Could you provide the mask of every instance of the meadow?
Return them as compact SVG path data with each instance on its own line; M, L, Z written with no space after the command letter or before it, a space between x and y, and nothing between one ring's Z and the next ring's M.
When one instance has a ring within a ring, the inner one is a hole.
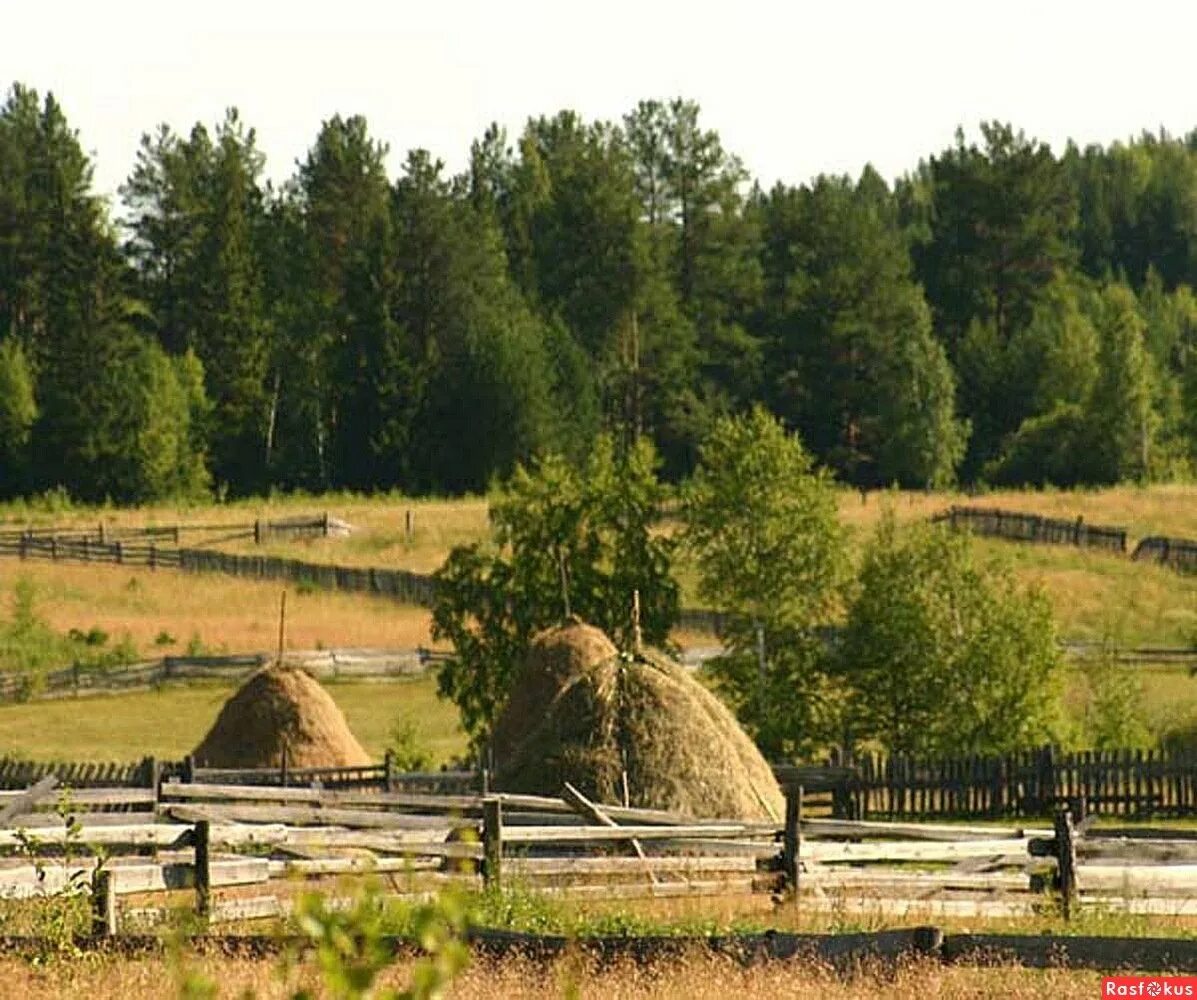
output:
M0 705L0 752L38 760L129 761L150 755L169 760L180 760L201 741L223 704L236 689L232 684L204 683L172 684L156 690L83 698ZM456 707L437 698L432 676L392 682L329 682L326 687L345 715L350 728L371 756L381 760L397 725L410 724L417 745L431 755L434 764L443 764L465 749L465 736L459 728Z
M100 630L140 655L265 652L276 647L281 585L245 579L123 567L0 560L0 621L6 617L18 579L32 584L36 614L57 632ZM355 526L352 536L241 547L310 560L430 571L454 546L486 536L487 504L483 498L417 501L397 496L330 495L183 508L87 509L8 505L0 509L0 522L76 527L238 523L327 510ZM1191 645L1197 636L1197 578L1101 552L981 539L977 543L987 556L1007 562L1022 579L1041 585L1053 603L1061 637L1126 645ZM0 746L5 752L93 760L180 755L196 743L231 689L221 685L198 685L93 699L0 707ZM840 514L857 552L887 506L904 522L924 519L954 503L976 503L1128 527L1134 539L1148 533L1197 536L1197 487L1158 486L1097 491L997 493L974 499L956 494L840 494ZM288 590L287 645L293 649L431 646L428 610L380 598L293 587ZM464 744L452 707L436 699L432 680L394 686L336 684L332 692L369 751L381 756L396 721L410 702L420 741L440 763L458 753ZM1125 667L1139 679L1141 712L1152 736L1197 717L1197 683L1182 665L1149 664ZM686 605L700 605L692 571L683 557L679 565ZM1088 697L1082 676L1073 674L1069 705L1082 714ZM684 645L711 645L710 635L679 632L674 638ZM414 537L404 537L408 510L414 516Z

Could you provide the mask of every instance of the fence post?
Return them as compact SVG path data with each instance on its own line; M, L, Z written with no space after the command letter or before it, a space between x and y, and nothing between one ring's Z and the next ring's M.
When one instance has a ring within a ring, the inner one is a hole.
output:
M146 757L144 764L146 772L146 779L148 786L154 793L154 808L156 813L158 804L159 792L161 780L161 763L155 756Z
M101 520L98 525L98 538L101 545L105 544L106 540L104 522Z
M206 820L196 821L194 830L195 838L195 880L197 913L203 918L210 916L211 898L210 855L210 822Z
M149 568L152 570L156 569L156 546L152 541L149 546Z
M483 800L483 877L484 887L488 889L501 889L502 845L502 809L501 800L495 797L489 797Z
M116 561L120 565L123 561L123 549L122 544L119 540L115 542L114 546Z
M321 525L323 537L327 538L329 535L329 523L330 519L327 509L323 514Z
M287 746L284 742L280 756L280 783L283 788L287 787L288 781L288 753Z
M1074 532L1074 544L1079 546L1081 543L1081 536L1083 525L1083 516L1078 516L1075 523Z
M182 779L183 783L190 784L194 783L195 767L194 755L187 755L183 760Z
M21 534L19 553L21 559L24 560L27 558L27 553L29 538L29 534L27 530Z
M111 871L101 870L96 873L93 885L92 908L92 936L113 938L117 932L117 925L115 903L115 895Z
M1055 779L1054 750L1050 744L1042 748L1039 755L1037 771L1038 796L1037 811L1042 814L1048 812L1054 807L1055 799Z
M389 748L385 753L384 758L384 790L391 793L394 789L394 752Z
M51 544L51 555L52 561L57 561L58 555L58 540L56 535L52 535L50 540Z
M799 888L799 877L803 788L801 785L788 785L785 790L786 800L785 826L783 846L782 865L786 891L796 900Z
M1076 875L1076 850L1074 830L1071 813L1067 807L1056 811L1054 823L1057 864L1056 886L1061 896L1062 915L1066 920L1070 918L1073 904L1077 896Z
M253 532L254 534L254 544L260 544L262 535L260 519L255 519Z

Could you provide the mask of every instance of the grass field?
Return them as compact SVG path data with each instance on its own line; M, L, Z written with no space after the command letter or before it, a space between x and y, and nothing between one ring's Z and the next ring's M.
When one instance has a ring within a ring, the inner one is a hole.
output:
M189 685L171 685L158 690L107 696L0 705L0 752L29 758L91 761L136 760L148 754L177 761L191 751L200 741L234 687L230 685L205 683ZM384 683L330 683L325 686L344 713L352 731L376 760L382 758L397 720L407 720L414 726L419 745L427 749L439 765L465 749L465 739L458 725L456 707L435 697L435 681L429 677Z
M399 496L361 497L340 494L184 508L164 506L127 510L96 509L53 511L12 504L0 508L0 523L29 523L95 527L98 521L120 525L246 523L251 520L328 511L355 526L350 538L229 544L230 548L315 561L433 571L454 545L485 538L488 506L484 499L414 500ZM1099 552L982 540L982 550L1010 561L1021 578L1042 583L1052 598L1063 637L1079 639L1105 639L1128 644L1190 644L1197 641L1197 579ZM840 516L858 549L888 504L902 521L924 519L954 503L972 503L1127 527L1133 541L1148 534L1197 537L1197 486L1165 486L1084 491L1000 492L977 497L946 493L871 494L863 504L858 492L840 492ZM231 649L254 649L272 632L272 609L277 601L248 584L222 583L223 596L190 581L179 588L203 590L203 598L189 613L201 621L200 633ZM114 587L107 582L69 608L68 596L93 589L85 580L97 570L85 568L65 574L52 599L52 618L83 628L89 598L118 630L123 615L136 609L127 627L135 637L164 628L175 636L188 626L166 621L156 628L144 602L115 600ZM297 622L296 644L360 644L350 637L396 627L424 636L426 617L413 611L399 627L394 619L379 627L332 599L326 603L310 602L311 613ZM692 569L682 560L677 567L686 605L699 606ZM415 536L407 541L403 529L408 509L414 514ZM0 586L12 572L10 565L0 564ZM124 582L140 577L125 573Z
M732 960L696 955L655 963L613 962L601 966L573 955L544 965L518 960L500 963L476 962L455 981L448 995L461 1000L484 1000L558 997L671 1000L679 996L699 1000L793 997L843 1000L872 997L894 1000L934 997L943 1000L996 997L1013 998L1050 997L1065 1000L1091 1000L1100 994L1101 977L1099 973L1020 969L1008 965L989 968L948 967L927 962L911 962L894 967L870 966L843 973L810 962L745 966ZM313 959L283 970L280 962L212 957L171 960L149 958L52 961L38 965L12 958L0 960L0 974L10 995L33 1000L85 995L93 1000L195 996L287 998L318 981ZM411 960L401 960L388 970L383 983L401 990L411 978ZM216 994L184 991L187 979L193 984L203 980L219 984Z

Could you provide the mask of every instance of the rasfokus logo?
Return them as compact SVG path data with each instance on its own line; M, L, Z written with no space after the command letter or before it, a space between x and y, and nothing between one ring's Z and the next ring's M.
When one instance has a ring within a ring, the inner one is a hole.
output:
M1149 977L1118 976L1103 978L1101 997L1139 997L1154 998L1197 997L1197 977Z

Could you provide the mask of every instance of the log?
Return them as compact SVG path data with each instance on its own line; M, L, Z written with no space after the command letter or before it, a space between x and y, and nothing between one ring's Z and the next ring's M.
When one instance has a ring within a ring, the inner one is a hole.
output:
M688 838L742 838L751 834L751 830L744 825L716 825L608 827L604 826L568 827L543 827L539 826L509 827L504 830L503 839L505 843L572 843L593 841L644 840L674 840Z
M292 826L338 826L354 828L399 829L444 829L445 827L476 830L478 825L471 823L452 823L443 817L414 815L314 806L291 806L230 804L226 805L205 804L201 805L165 805L161 811L171 818L184 822L200 821L250 823L280 823Z
M593 803L569 782L565 782L562 793L562 800L573 809L584 819L601 826L614 827L618 825L603 809ZM631 839L630 845L639 859L644 860L646 855L638 839ZM644 869L650 881L657 882L656 876L650 867Z
M31 787L19 793L0 808L0 827L7 826L12 818L28 811L37 804L49 796L58 785L58 779L55 775L51 774L44 777Z

